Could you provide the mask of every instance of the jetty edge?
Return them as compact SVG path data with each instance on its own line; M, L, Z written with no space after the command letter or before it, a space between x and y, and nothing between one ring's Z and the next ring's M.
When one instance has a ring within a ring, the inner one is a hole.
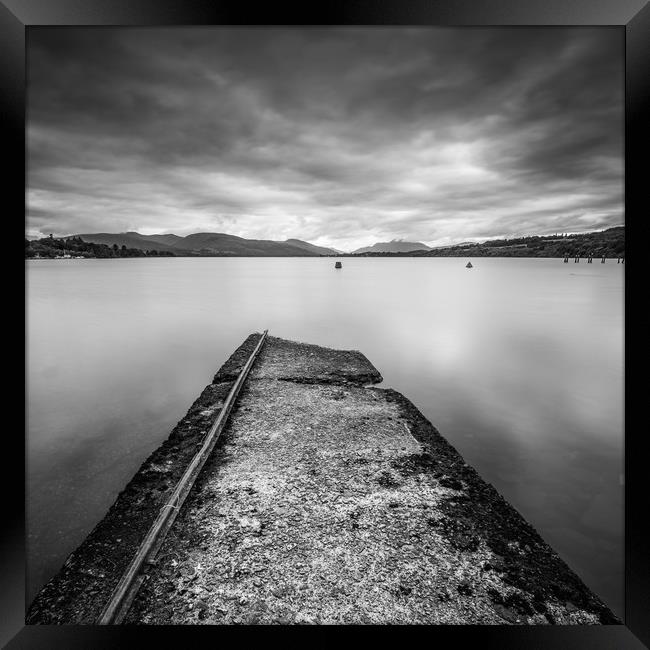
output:
M510 505L470 466L408 399L394 390L375 387L383 378L359 351L341 351L267 336L220 438L180 510L123 621L128 624L450 623L471 624L618 624L622 623ZM252 333L227 360L162 445L147 458L104 517L35 598L26 615L26 624L93 624L97 620L145 536L214 423L234 382L261 338Z

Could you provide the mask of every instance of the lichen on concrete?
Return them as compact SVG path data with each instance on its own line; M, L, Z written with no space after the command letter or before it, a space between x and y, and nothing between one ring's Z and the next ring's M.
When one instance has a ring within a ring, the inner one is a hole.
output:
M620 622L492 486L484 482L410 402L397 392L367 385L381 382L381 375L360 352L335 350L268 337L219 441L167 537L124 622L134 624L442 623L483 624L591 624ZM165 445L166 452L152 455L134 479L136 487L146 478L162 496L149 505L156 507L185 462L181 442L195 447L199 438L188 430L205 431L223 403L224 396L258 339L253 335L229 359ZM118 580L120 563L109 573L100 548L95 558L82 548L72 562L93 574L82 579L65 570L51 584L64 595L62 604L41 594L32 608L32 622L89 622L105 601L108 588ZM143 490L128 487L98 530L123 535L142 511ZM131 550L145 525L143 520L127 549Z

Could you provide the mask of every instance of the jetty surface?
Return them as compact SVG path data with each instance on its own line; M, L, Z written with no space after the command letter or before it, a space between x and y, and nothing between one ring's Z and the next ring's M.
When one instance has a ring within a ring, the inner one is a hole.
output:
M613 624L621 622L497 492L477 474L408 399L394 390L377 388L382 376L360 352L336 350L268 337L256 360L222 434L151 565L123 623L132 624L352 624L357 623L484 624ZM261 336L252 333L230 357L163 444L144 463L106 515L31 604L26 623L95 623L146 533L216 418L232 385Z

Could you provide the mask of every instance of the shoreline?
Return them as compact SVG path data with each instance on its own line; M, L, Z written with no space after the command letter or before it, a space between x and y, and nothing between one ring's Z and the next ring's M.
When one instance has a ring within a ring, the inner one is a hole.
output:
M366 254L354 255L348 254L320 256L268 256L246 255L209 255L203 256L195 255L151 256L115 257L95 257L49 258L45 257L35 258L25 258L25 261L84 260L100 259L109 260L144 259L324 259L350 258L354 259L369 258L402 258L425 259L465 259L469 258L478 259L531 259L564 260L565 255L551 256L481 255L417 255L389 253L387 254ZM625 260L625 254L618 257L605 257L606 261ZM594 255L592 264L601 263L601 258ZM588 263L588 257L584 256L579 258L583 263ZM573 257L569 255L569 263L574 263Z

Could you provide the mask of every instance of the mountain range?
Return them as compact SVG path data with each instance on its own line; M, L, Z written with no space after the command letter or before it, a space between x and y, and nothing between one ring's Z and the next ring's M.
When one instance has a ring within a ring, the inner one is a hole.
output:
M180 256L322 256L350 255L465 256L542 256L555 257L575 253L581 255L599 251L602 255L623 256L625 248L624 228L620 226L590 233L518 237L514 238L487 240L481 243L469 242L445 246L431 247L420 242L412 242L396 239L389 242L378 242L371 246L363 247L348 253L332 248L319 246L294 238L282 241L249 239L222 233L194 233L183 237L173 234L144 235L137 232L113 233L90 233L74 235L86 242L142 250L146 255L148 250Z
M154 249L160 251L167 251L179 255L252 256L315 256L344 254L342 250L319 246L294 238L283 241L248 239L223 233L195 233L183 237L173 234L162 234L144 235L133 231L121 233L80 233L72 236L79 237L86 242L146 250ZM376 253L406 253L414 251L430 250L430 247L423 243L394 240L389 242L378 242L373 245L354 250L351 254Z
M145 235L132 231L124 233L82 233L74 235L87 242L148 250L169 251L181 256L186 255L242 256L304 256L337 255L340 251L330 248L317 246L297 239L282 241L248 239L222 233L194 233L183 237L173 234L163 234Z

